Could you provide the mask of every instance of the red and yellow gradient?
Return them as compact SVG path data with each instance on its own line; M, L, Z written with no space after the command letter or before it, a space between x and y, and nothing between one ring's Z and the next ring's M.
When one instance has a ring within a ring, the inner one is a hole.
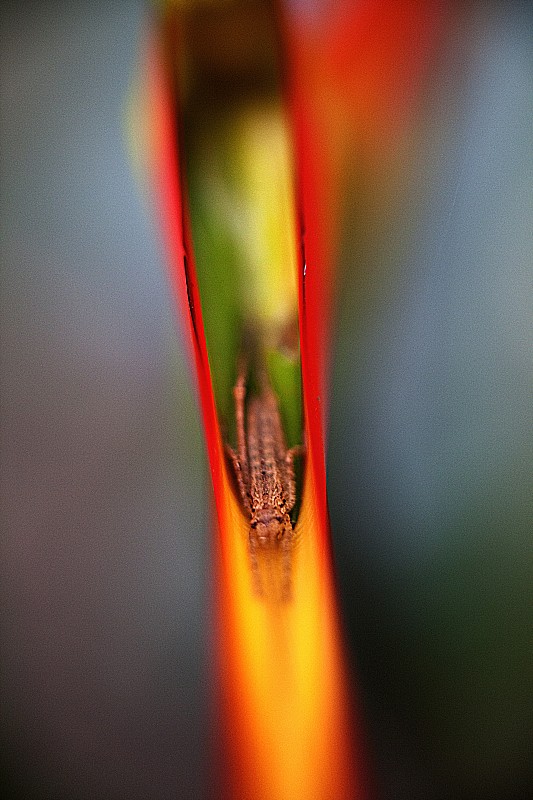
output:
M308 444L302 505L297 526L292 568L292 600L281 603L270 597L258 597L253 591L248 548L248 528L233 491L226 467L215 407L202 324L200 298L189 248L186 218L182 202L174 120L161 67L152 50L151 58L153 129L159 156L154 163L166 236L171 249L172 273L180 300L189 311L193 354L196 365L217 513L217 527L215 603L217 618L217 657L221 694L221 733L224 746L224 767L219 790L221 797L238 798L304 800L357 797L353 729L333 582L325 492L322 426L311 423L320 411L319 404L306 411L306 440Z
M355 129L375 145L387 114L413 84L408 78L419 70L420 51L409 43L413 34L426 50L435 29L435 4L365 2L357 13L354 4L341 2L330 23L321 29L288 14L283 21L288 53L288 94L293 117L301 246L298 256L299 316L305 441L307 449L304 483L292 563L292 593L290 601L277 600L274 591L261 597L254 595L248 548L248 528L228 476L212 386L187 208L183 195L175 98L155 41L147 58L151 113L150 118L154 174L175 289L185 316L197 378L216 505L215 586L217 661L221 699L220 733L224 759L216 796L245 800L354 800L368 796L361 751L354 719L334 586L326 494L324 437L331 300L341 192L348 155ZM269 564L272 580L276 582L276 564Z
M227 785L221 788L221 796L264 800L278 798L354 798L364 796L356 790L359 783L355 770L354 743L346 678L339 633L326 527L316 492L315 465L310 458L307 465L303 501L296 532L297 536L292 567L292 600L282 603L255 596L252 591L249 560L246 544L248 531L229 487L224 484L222 507L218 507L220 532L216 601L219 613L219 655L223 706L222 721L228 761Z

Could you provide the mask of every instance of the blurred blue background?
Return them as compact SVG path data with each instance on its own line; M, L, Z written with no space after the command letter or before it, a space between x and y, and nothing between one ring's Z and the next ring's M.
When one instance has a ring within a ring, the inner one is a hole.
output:
M145 22L145 4L128 2L6 3L1 6L1 452L2 554L1 566L2 796L61 800L202 797L207 793L210 731L208 486L198 416L166 274L164 253L150 204L133 177L125 133L126 104ZM331 510L345 627L368 727L380 799L518 800L530 794L533 705L532 395L532 134L531 9L526 3L469 3L460 8L439 50L416 116L394 167L376 174L363 163L354 168L344 220L328 465Z

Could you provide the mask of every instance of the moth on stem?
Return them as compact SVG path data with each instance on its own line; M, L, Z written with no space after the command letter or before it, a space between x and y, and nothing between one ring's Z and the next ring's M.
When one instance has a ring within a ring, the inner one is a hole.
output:
M304 453L303 445L287 448L277 397L268 379L266 369L261 369L259 377L259 392L247 399L247 372L244 360L241 360L236 384L233 391L234 396L237 440L237 452L227 445L227 452L233 465L243 507L249 518L249 543L250 561L255 592L260 595L265 593L259 575L259 556L280 551L282 560L282 599L289 599L291 591L291 560L294 536L294 529L290 514L295 505L296 493L294 459Z

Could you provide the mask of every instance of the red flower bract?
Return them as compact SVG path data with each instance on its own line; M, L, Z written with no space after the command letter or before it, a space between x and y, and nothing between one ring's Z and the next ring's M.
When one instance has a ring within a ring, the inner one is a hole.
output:
M313 22L295 13L282 16L287 72L286 94L295 155L295 216L299 295L298 299L303 396L303 425L307 454L293 558L291 600L284 603L259 597L253 592L248 549L248 525L236 499L227 469L208 356L184 178L184 154L177 127L179 109L174 78L156 35L147 57L154 142L154 175L175 290L185 321L197 379L216 505L215 598L224 772L218 796L259 800L300 800L366 797L360 746L356 737L334 586L325 482L325 428L330 320L338 222L345 165L356 127L373 145L386 140L383 111L397 109L412 92L413 80L436 27L436 5L365 3L353 5L341 2L329 18ZM417 29L419 50L411 46ZM179 29L172 41L179 48ZM395 126L401 123L399 111L395 116Z

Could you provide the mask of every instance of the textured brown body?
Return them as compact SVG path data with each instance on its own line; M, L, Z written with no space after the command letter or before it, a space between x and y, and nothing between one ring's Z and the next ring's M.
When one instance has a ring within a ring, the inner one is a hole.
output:
M265 553L282 552L284 596L290 592L291 553L294 534L290 514L295 502L294 458L301 453L301 446L287 450L276 395L264 379L261 394L250 398L247 409L245 405L246 392L244 374L241 374L234 390L237 432L237 453L230 451L236 474L242 501L250 522L249 540L251 563L256 591L262 593L258 572L258 558Z

